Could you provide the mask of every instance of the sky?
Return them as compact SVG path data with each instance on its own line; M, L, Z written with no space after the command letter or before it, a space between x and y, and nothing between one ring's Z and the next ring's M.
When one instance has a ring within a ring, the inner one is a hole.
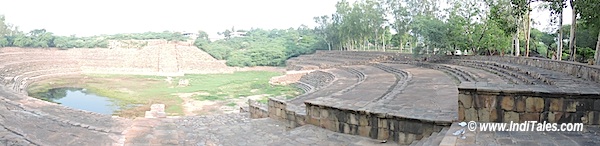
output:
M6 15L6 22L19 26L20 30L25 31L43 28L58 35L66 35L89 36L102 34L135 33L153 31L172 31L195 32L202 30L207 32L212 37L217 37L217 33L233 27L240 29L260 28L269 29L275 28L284 29L292 27L296 28L303 24L313 28L316 24L312 18L316 16L329 15L335 12L335 5L338 0L168 0L47 0L0 0L0 14ZM548 27L549 11L541 12L533 11L531 17L542 24L533 27L543 30ZM566 9L564 23L570 24L570 9Z

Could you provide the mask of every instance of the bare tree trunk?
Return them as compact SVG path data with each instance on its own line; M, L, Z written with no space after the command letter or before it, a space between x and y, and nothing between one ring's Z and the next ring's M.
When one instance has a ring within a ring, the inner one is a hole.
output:
M563 34L562 28L563 22L563 16L562 11L559 15L559 29L558 44L557 48L558 46L556 53L557 60L562 60L562 56L563 40L562 42Z
M530 14L529 9L527 12L527 18L526 23L527 21L526 28L526 37L525 35L526 42L526 46L525 46L526 48L525 57L529 57L530 47L530 34L531 36L530 31L531 31ZM528 10L530 6L529 5L528 3Z
M600 32L599 30L598 38L596 46L595 59L594 57L595 61L595 65L600 65Z
M548 58L552 58L549 56L550 49L549 46L546 50L546 55L544 55Z
M383 50L385 53L386 49L386 45L385 36L385 32L383 32L382 36Z
M576 26L577 28L576 20L576 16L577 16L574 8L571 6L573 11L572 14L572 23L570 29L569 44L570 56L569 60L571 61L575 61L576 59L576 39L575 41L576 33Z
M517 29L517 31L513 37L514 41L514 56L520 56L520 47L519 40L518 36L519 32Z

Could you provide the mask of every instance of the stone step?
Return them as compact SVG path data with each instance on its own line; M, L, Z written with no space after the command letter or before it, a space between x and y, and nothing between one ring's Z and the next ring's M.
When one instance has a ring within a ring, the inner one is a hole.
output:
M463 140L458 138L460 138L460 136L454 135L454 133L464 128L456 123L453 123L447 130L445 133L441 133L443 137L440 142L439 146L456 146L458 140ZM466 128L463 129L467 130L466 129Z
M426 137L421 138L423 139L416 141L418 142L413 145L412 143L411 146L424 146L424 143L432 136L428 136ZM435 134L437 133L433 133L431 134Z
M449 127L446 127L442 129L443 130L439 132L434 138L430 138L430 139L429 143L426 143L426 145L437 146L439 146L446 133L448 132Z

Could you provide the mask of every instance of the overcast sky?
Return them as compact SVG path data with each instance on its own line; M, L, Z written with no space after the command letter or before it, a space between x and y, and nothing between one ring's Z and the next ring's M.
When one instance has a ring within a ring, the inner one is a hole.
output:
M336 0L168 0L43 0L0 0L0 13L5 15L7 22L19 26L22 31L27 31L39 28L43 28L58 35L68 35L75 34L79 36L86 36L104 34L127 33L168 30L173 31L191 31L204 30L212 37L216 37L216 32L229 29L234 25L236 29L263 28L280 28L299 27L302 23L311 27L316 26L313 20L314 16L328 15L334 13ZM549 12L534 12L531 17L542 24L534 27L544 29L548 24ZM565 24L570 23L570 10L566 9L568 15L565 15Z

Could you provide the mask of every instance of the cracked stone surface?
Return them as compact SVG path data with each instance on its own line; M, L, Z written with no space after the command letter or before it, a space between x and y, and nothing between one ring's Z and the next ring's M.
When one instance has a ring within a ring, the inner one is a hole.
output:
M381 143L381 141L373 140L368 138L332 132L312 125L308 125L288 130L284 123L271 119L266 118L262 119L249 119L247 114L225 114L223 115L216 115L174 118L160 119L136 119L132 127L125 132L126 138L125 145L139 146L152 145L221 145L225 146L250 145L262 146L266 145L275 146L288 145L292 146L303 145L338 145L342 146L359 145L396 145L392 143Z

